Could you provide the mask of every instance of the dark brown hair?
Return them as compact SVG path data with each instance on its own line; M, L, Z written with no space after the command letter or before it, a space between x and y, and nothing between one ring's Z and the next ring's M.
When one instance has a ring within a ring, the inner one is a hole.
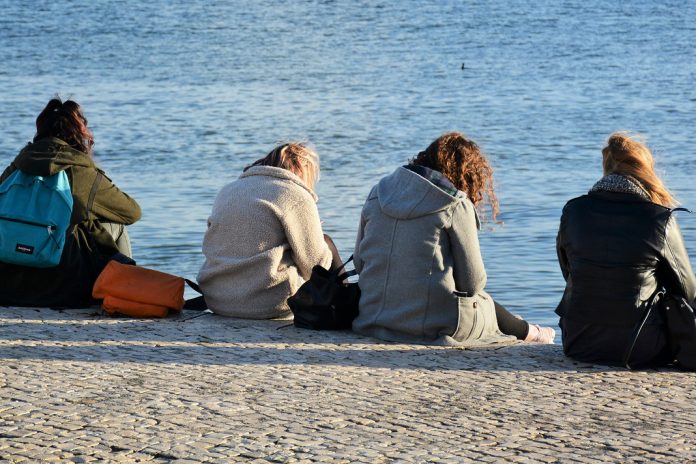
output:
M90 153L94 142L92 134L87 127L87 121L82 112L80 105L72 100L68 100L64 102L59 98L55 97L49 101L45 108L41 111L36 120L36 134L34 137L34 142L47 137L55 137L61 139L73 148L85 153Z
M499 204L493 188L493 170L485 156L476 143L466 138L463 134L456 132L450 132L441 136L434 141L423 151L410 161L412 164L427 167L440 172L452 182L456 188L464 192L480 212L482 220L485 216L484 201L486 199L492 211L493 220L495 221L499 212Z

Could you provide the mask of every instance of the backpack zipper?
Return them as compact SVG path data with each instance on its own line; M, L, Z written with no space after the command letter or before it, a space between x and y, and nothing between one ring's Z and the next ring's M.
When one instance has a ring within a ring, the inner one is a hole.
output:
M49 225L20 219L4 217L0 216L0 220L4 220L17 223L25 224L38 227L46 228L51 235L57 227L54 225Z

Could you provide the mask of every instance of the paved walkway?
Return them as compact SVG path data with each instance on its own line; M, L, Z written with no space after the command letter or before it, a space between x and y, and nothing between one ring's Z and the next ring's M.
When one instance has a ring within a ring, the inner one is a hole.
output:
M346 332L335 333L303 331L276 321L243 321L207 315L185 321L193 312L179 318L157 321L102 318L96 310L64 310L2 309L0 316L0 459L4 462L89 462L99 460L115 462L495 462L506 461L521 462L696 462L696 375L669 370L633 372L574 363L564 358L559 346L519 345L497 349L466 350L381 343Z

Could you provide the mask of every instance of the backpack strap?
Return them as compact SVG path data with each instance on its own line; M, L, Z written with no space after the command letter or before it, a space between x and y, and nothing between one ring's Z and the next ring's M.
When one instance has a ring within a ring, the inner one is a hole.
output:
M92 209L95 197L99 186L103 177L103 173L97 169L97 176L96 176L89 195L87 205L87 210L88 214Z
M355 269L341 273L345 268L345 267L349 262L353 261L354 257L352 254L339 268L334 271L338 276L339 281L343 281L349 277L354 276L358 274L358 271Z

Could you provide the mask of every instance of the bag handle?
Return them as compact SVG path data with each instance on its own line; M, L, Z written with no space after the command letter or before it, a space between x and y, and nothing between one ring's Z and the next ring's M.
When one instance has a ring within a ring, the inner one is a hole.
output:
M340 273L345 267L349 262L353 261L353 255L351 255L342 265L337 268L334 272Z
M630 358L634 349L640 334L655 304L662 299L666 292L664 288L658 288L648 301L645 312L641 320L637 323L632 341L627 350L624 356L623 361L624 366L628 369L632 369L630 362Z
M337 275L337 279L340 281L343 281L349 277L357 275L358 271L355 269L341 273L349 262L353 261L354 257L352 254L345 262L334 271Z

